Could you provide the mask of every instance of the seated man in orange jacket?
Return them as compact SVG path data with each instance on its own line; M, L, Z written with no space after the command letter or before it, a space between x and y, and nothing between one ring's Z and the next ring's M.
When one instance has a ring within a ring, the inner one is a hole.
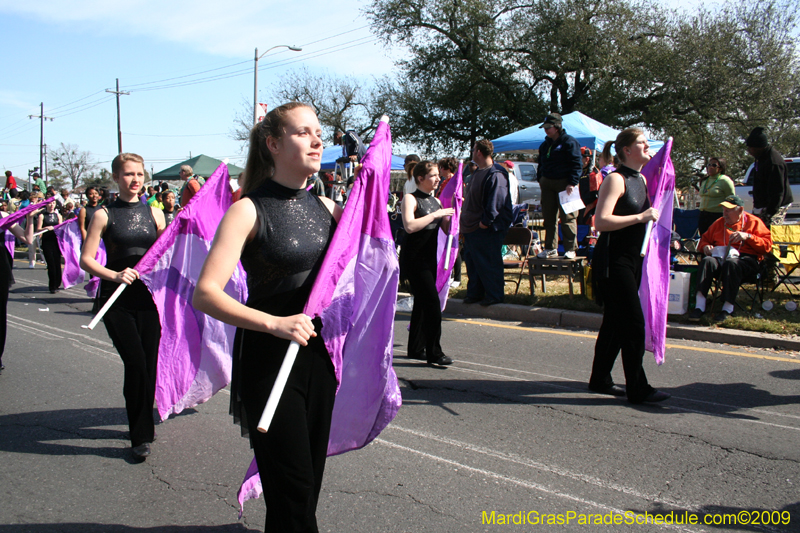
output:
M714 321L722 321L733 314L735 300L740 286L743 280L758 270L759 263L772 248L772 240L770 231L759 218L744 211L742 199L735 195L730 195L720 204L723 208L723 217L715 221L702 236L698 248L705 256L700 263L699 279L697 284L696 307L689 316L690 320L698 321L706 311L706 297L714 278L721 275L723 302L722 311L714 317Z

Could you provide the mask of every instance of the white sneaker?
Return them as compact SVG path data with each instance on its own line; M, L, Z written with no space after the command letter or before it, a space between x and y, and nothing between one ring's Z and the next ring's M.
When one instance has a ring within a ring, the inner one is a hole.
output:
M552 249L550 250L544 250L538 254L537 253L537 258L539 258L543 259L556 257L559 255L558 254L556 249Z
M28 267L29 269L33 269L35 268L35 264L32 260L30 263L29 261L29 265Z
M568 251L567 250L564 254L564 258L572 260L571 259L576 259L576 252L572 250Z
M461 283L460 281L456 281L454 280L450 282L449 286L452 288L456 288L460 287Z

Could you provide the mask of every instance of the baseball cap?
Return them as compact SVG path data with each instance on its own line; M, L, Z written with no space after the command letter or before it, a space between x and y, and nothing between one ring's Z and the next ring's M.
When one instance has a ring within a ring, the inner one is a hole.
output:
M740 197L736 195L729 195L724 201L720 203L721 206L729 208L744 207L744 202Z
M546 116L543 124L538 128L544 128L547 124L554 125L562 125L562 116L558 113L551 113Z

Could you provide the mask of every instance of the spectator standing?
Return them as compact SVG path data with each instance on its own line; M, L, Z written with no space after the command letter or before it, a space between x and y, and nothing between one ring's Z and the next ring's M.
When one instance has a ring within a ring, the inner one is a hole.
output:
M197 177L194 176L192 167L188 165L182 165L180 171L180 179L185 182L181 189L179 194L180 200L180 204L183 208L188 204L192 197L199 191L202 184Z
M558 222L560 218L562 226L564 257L571 259L576 258L577 238L577 212L565 213L559 199L559 193L566 190L569 195L578 186L582 168L580 144L563 129L561 114L551 113L546 117L542 127L547 137L539 148L539 162L537 174L541 189L541 200L545 234L544 250L537 255L541 258L550 258L558 256Z
M5 172L6 180L5 187L8 193L11 198L15 198L18 196L17 183L16 178L12 175L12 171L8 170Z
M179 211L175 204L175 195L174 191L168 190L162 194L161 192L162 197L163 205L162 209L164 214L166 225L168 225L172 222Z
M788 178L788 170L783 157L770 143L763 127L755 127L745 141L748 153L755 158L753 186L753 214L757 215L768 228L773 224L782 224L789 207L793 201L793 197Z
M44 193L47 189L46 185L44 181L40 176L38 172L34 172L32 176L35 178L34 182L40 192Z
M514 164L511 160L507 160L503 162L502 161L501 166L506 169L508 175L509 183L509 193L510 191L512 205L518 205L519 191L518 180L514 168Z
M460 220L461 232L464 236L463 260L466 264L468 277L467 292L464 304L480 302L483 307L503 302L504 296L504 271L502 255L503 242L512 220L512 206L508 186L508 175L506 169L493 161L493 144L488 140L480 140L474 145L472 157L477 166L466 187Z
M78 222L83 241L86 241L87 232L92 216L100 207L100 194L95 186L90 186L86 188L85 194L87 198L86 206L78 213Z
M457 170L458 166L458 161L453 157L446 157L439 160L437 164L441 182L436 192L436 197L438 198L441 192L452 178Z
M699 234L702 235L706 232L713 222L722 217L723 209L721 203L730 196L735 194L735 187L733 182L725 173L727 169L726 159L711 157L707 166L707 178L700 182L700 213L698 225Z
M720 204L723 209L722 217L714 222L702 236L698 248L705 256L700 262L695 308L689 316L689 320L698 321L706 311L706 297L715 277L720 276L722 285L723 308L714 318L715 321L723 321L733 314L735 301L743 279L756 272L761 261L772 248L772 240L770 231L758 217L744 212L744 202L739 196L731 195Z
M407 176L407 180L404 185L403 190L403 194L409 194L413 193L416 189L416 185L413 178L412 173L414 167L420 160L419 156L415 154L410 154L405 157L404 164L404 168L406 172Z

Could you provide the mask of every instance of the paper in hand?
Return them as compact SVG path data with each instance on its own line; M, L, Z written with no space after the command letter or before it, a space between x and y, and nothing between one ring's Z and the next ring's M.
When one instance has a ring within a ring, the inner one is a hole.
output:
M579 187L575 186L569 195L566 190L559 193L559 201L565 213L572 213L584 208L585 206L580 197Z

